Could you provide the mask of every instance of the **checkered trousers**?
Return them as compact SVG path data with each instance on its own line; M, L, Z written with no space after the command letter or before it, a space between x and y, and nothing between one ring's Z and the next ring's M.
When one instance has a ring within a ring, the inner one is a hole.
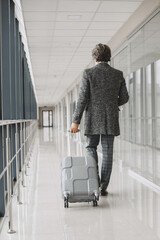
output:
M107 189L109 183L112 170L113 156L113 150L114 136L112 135L87 135L86 138L86 146L87 156L89 156L93 157L96 161L97 165L97 169L99 180L99 184L102 190L103 189ZM102 154L102 160L101 175L101 179L100 181L99 173L98 160L97 149L100 139L101 136Z

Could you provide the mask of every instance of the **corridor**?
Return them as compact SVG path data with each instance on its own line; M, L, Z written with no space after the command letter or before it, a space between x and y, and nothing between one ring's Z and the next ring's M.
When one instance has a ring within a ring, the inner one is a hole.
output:
M61 193L61 160L67 153L66 136L61 134L57 129L45 128L37 131L36 139L32 153L31 163L26 180L27 188L23 188L23 205L17 205L15 196L14 201L14 228L17 234L7 235L8 225L7 216L5 219L4 226L0 236L0 240L87 240L91 239L96 240L129 240L156 240L160 239L160 194L154 185L154 181L158 182L158 162L159 152L150 148L136 145L120 141L117 137L115 142L114 161L113 172L110 185L108 190L110 194L106 197L100 197L98 207L93 207L91 203L78 203L70 204L68 209L64 209ZM148 168L150 162L154 162L156 166ZM143 181L144 174L148 178L148 182ZM71 146L79 143L71 140ZM119 148L121 145L121 154L119 154ZM101 162L99 157L99 164Z

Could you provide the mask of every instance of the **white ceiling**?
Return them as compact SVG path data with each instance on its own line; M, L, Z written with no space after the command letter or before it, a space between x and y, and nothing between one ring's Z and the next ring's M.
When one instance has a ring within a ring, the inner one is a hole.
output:
M118 1L78 0L22 0L22 7L31 60L38 102L38 106L45 106L55 104L69 87L92 60L91 55L91 51L97 43L107 43L140 5L143 0L134 1L134 0Z

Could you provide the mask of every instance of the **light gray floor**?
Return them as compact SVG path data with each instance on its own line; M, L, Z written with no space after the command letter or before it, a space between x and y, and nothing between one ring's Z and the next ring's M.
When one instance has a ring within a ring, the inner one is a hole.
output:
M60 165L62 157L67 156L66 138L63 134L59 133L55 130L45 128L38 131L38 135L32 156L31 168L29 170L29 175L26 179L26 183L27 187L23 189L23 205L18 206L16 202L16 195L14 198L14 227L17 233L13 235L7 235L8 223L8 218L6 217L4 226L0 236L0 240L91 240L136 240L156 240L160 239L160 193L159 189L160 177L160 152L152 149L134 145L126 142L122 142L117 138L115 142L114 163L112 176L109 188L109 195L106 197L100 197L99 206L94 208L91 203L82 203L70 204L69 209L64 209L61 194ZM76 148L77 142L71 143L73 154L77 155L73 150L79 151L79 146Z

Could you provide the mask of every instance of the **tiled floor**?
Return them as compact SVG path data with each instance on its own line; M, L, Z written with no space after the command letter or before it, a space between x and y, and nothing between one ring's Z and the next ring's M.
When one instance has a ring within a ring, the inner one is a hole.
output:
M16 234L11 235L7 234L8 224L8 218L6 217L3 229L0 235L0 240L91 240L147 240L156 240L160 239L160 192L158 185L160 182L160 152L151 149L138 146L116 139L115 143L114 164L112 176L109 188L109 196L100 198L98 207L93 207L91 203L82 203L70 204L69 209L64 209L61 194L60 165L62 157L67 156L67 138L62 134L54 130L46 128L39 131L32 157L32 161L27 178L27 187L23 189L23 205L17 205L15 195L14 200L14 227ZM74 156L79 151L79 147L75 139L71 145Z

